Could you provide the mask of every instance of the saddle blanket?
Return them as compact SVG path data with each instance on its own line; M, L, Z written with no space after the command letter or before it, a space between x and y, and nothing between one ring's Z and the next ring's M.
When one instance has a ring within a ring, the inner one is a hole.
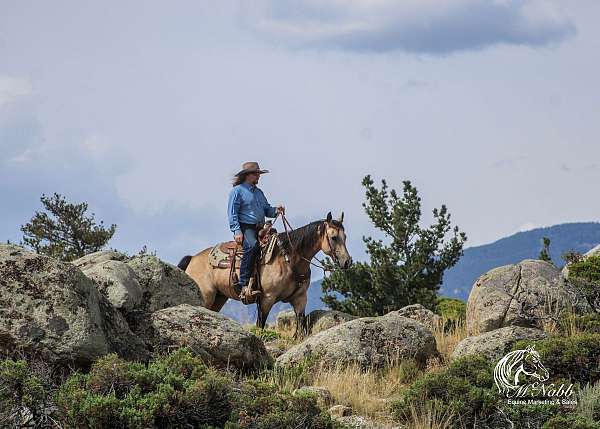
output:
M210 265L215 268L231 268L231 255L235 246L235 242L219 243L211 249L208 258ZM269 239L265 245L261 244L261 265L269 264L273 258L274 250L278 243L278 238L277 234L273 234ZM240 246L235 255L236 259L236 266L239 267L239 262L242 255L242 250Z

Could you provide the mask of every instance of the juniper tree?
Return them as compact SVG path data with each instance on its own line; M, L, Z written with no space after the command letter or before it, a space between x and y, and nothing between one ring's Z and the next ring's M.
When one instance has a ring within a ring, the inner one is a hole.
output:
M30 222L20 227L23 234L23 244L30 247L38 253L47 255L65 261L70 261L85 255L102 249L114 235L117 226L113 224L106 228L102 220L97 225L93 213L87 216L88 204L84 202L77 204L69 203L59 194L55 193L50 197L43 195L40 199L44 207L44 211L36 211Z
M550 248L551 240L547 237L543 237L543 245L542 249L539 254L538 259L544 261L551 263L552 263L552 260L550 256Z
M376 188L370 176L366 176L361 183L366 188L366 201L363 206L373 225L384 233L385 241L363 236L370 262L357 262L347 270L336 270L322 281L322 288L324 293L323 302L333 309L360 316L382 315L410 304L419 303L431 309L435 308L437 295L445 270L455 265L462 254L466 236L457 226L451 227L450 214L445 205L433 210L433 224L427 228L421 227L421 200L415 187L408 181L403 181L403 192L401 196L394 190L389 190L386 181L382 180L380 189Z

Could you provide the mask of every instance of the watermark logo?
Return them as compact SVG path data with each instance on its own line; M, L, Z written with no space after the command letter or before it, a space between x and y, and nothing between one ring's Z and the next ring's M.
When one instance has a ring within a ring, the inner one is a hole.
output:
M542 363L539 354L532 345L525 349L512 351L499 360L494 370L494 380L499 392L508 398L508 404L559 404L572 405L576 404L573 393L573 384L566 384L546 383L550 376L549 372Z

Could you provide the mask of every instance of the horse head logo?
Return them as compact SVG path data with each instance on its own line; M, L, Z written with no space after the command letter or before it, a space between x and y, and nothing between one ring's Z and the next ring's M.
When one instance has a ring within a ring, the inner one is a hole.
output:
M520 387L521 377L525 379L529 378L533 378L541 382L545 381L549 378L549 374L547 370L541 362L539 353L535 350L533 346L528 346L526 349L513 351L504 356L497 364L494 370L494 377L496 385L500 393L506 394Z

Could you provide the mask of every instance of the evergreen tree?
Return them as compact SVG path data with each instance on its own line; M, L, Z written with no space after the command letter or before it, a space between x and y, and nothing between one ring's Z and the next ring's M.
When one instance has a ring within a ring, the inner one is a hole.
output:
M384 179L380 189L376 188L370 176L366 176L361 183L366 189L366 202L362 204L375 227L384 233L386 242L368 237L363 237L371 262L358 262L346 270L336 270L322 281L322 288L325 293L323 300L330 308L359 316L382 315L410 304L419 303L431 309L435 308L437 293L442 282L444 271L456 264L462 254L463 246L467 238L464 232L460 232L458 227L451 227L450 216L445 205L433 210L434 223L428 228L423 228L419 225L421 218L421 200L415 187L408 181L403 182L403 195L399 196L395 190L388 191L387 183Z
M114 235L117 226L113 224L106 228L101 220L97 225L93 213L87 217L88 203L74 204L67 202L63 196L56 193L51 197L42 194L41 200L45 211L36 212L29 223L21 226L21 230L24 234L22 244L30 247L38 253L47 255L65 261L71 261L85 255L102 249Z
M539 254L539 255L538 259L544 261L551 263L552 263L552 260L550 256L550 248L551 240L547 237L543 237L543 247Z

